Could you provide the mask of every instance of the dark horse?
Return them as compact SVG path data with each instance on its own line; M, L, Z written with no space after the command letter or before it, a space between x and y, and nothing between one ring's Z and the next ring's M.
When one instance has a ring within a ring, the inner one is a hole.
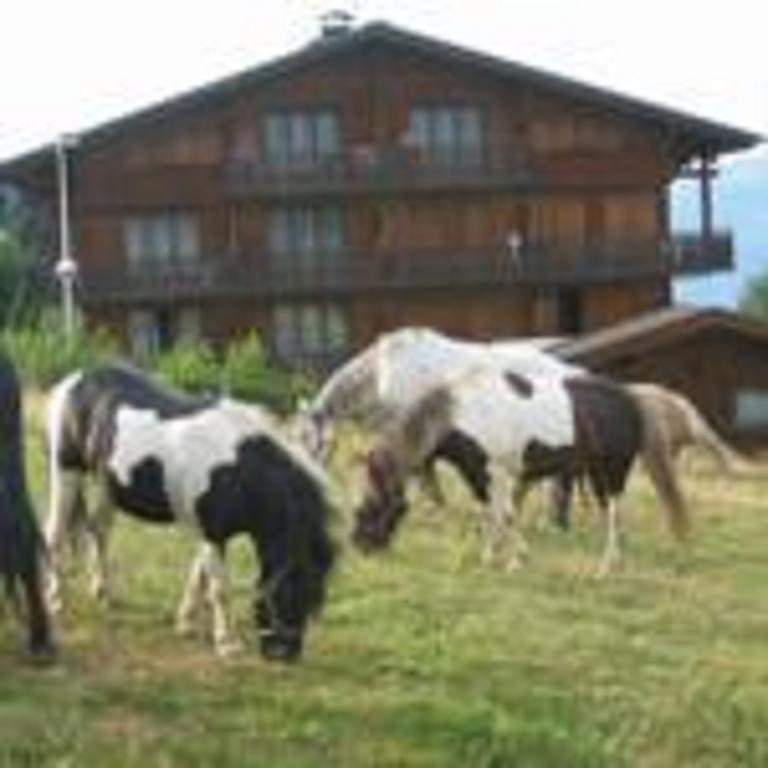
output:
M307 620L323 604L326 580L334 560L334 546L328 532L329 516L325 475L300 447L289 441L264 409L227 399L192 398L168 390L135 369L116 365L70 375L54 389L49 403L48 434L51 465L51 507L46 530L51 560L50 596L54 607L60 606L59 562L66 533L79 519L90 542L95 564L95 591L106 593L106 547L113 506L149 523L185 525L202 538L176 618L179 631L188 632L204 592L211 610L216 650L224 656L240 647L231 632L226 604L225 546L231 537L242 532L251 538L261 567L255 603L255 617L264 657L291 661L301 654ZM88 474L96 481L97 501L90 512L83 510L83 482Z
M27 626L27 646L31 659L44 662L52 658L54 651L50 623L42 596L40 573L41 540L30 501L24 469L21 399L19 383L11 363L0 351L0 572L5 580L8 592L15 603L22 608ZM23 604L18 598L23 593Z

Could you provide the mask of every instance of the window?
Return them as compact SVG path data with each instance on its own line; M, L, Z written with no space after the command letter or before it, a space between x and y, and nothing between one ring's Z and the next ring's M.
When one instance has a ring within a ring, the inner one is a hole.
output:
M441 164L476 164L482 159L483 145L483 134L481 112L475 107L468 106L460 107L437 106L435 107L418 107L411 110L408 135L409 143L418 149L421 155L426 161Z
M558 291L556 299L556 321L557 325L556 329L557 333L572 335L581 333L584 329L584 315L583 298L581 292L577 289L562 289Z
M334 262L329 257L340 252L344 245L344 231L342 210L338 206L328 205L313 207L282 207L273 209L270 214L269 225L269 248L274 257L273 261L280 267L310 271L325 267Z
M159 308L135 310L130 313L128 323L128 333L132 354L139 360L147 359L160 352L170 348L177 343L197 341L200 337L200 315L198 309L188 308L182 309Z
M321 160L336 157L340 151L340 132L337 114L329 110L313 110L311 111L292 111L266 114L264 127L265 147L265 156L268 163L283 166L311 166Z
M184 212L167 212L156 214L131 216L124 221L124 251L129 264L136 265L151 263L164 263L175 260L188 262L195 261L200 257L200 238L197 218L192 214Z
M273 345L276 356L283 362L318 362L331 361L342 356L348 344L348 331L346 317L341 307L335 304L311 304L287 304L276 306L273 315Z
M768 390L751 390L747 389L737 391L735 402L734 425L739 428L761 428L768 427Z

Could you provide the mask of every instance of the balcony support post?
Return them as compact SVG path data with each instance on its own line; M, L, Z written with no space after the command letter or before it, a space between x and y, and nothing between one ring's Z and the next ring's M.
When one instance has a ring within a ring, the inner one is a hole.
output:
M701 234L705 249L708 248L711 242L714 229L713 224L713 207L712 184L713 170L710 157L705 151L701 157L699 171L700 193Z

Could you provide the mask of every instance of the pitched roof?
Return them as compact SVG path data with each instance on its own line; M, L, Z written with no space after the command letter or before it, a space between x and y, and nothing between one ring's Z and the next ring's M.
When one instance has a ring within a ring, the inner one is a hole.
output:
M685 134L715 152L735 151L753 146L764 139L757 134L590 85L575 80L423 35L383 22L373 22L356 29L326 38L322 37L294 52L261 65L203 86L85 131L80 135L81 143L86 145L106 140L124 131L145 127L172 115L187 114L232 96L244 88L376 43L387 43L407 48L434 57L477 68L498 77L527 82L548 91L586 102L633 118L647 121ZM0 173L32 163L51 151L48 145L0 164Z
M721 328L739 333L768 344L768 324L727 310L677 305L643 314L623 322L555 344L549 351L565 360L584 363L601 362L633 352L647 350L657 347L664 341L686 337L711 328Z

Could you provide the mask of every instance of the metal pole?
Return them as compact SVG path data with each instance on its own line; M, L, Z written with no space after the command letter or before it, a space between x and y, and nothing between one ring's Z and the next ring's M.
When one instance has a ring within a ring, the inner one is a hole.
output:
M70 200L68 150L76 145L75 137L65 135L60 137L56 145L56 162L59 204L59 258L55 268L56 275L60 283L62 304L63 322L65 337L68 343L73 342L75 331L75 311L74 290L77 273L77 265L73 258L71 240L70 217Z

